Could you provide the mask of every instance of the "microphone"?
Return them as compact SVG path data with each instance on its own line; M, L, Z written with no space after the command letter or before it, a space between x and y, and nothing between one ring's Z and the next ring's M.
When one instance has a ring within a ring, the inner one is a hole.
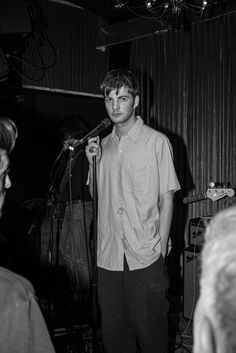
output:
M75 145L73 146L68 143L64 143L63 145L62 152L68 150L72 150L73 152Z
M68 144L63 144L63 146L61 150L57 156L54 162L52 163L54 164L60 159L62 155L65 151L69 150L73 151L74 150L74 146L72 146Z
M78 145L82 144L87 141L92 137L97 136L100 132L104 130L111 125L111 122L109 118L104 118L97 127L92 130L92 131L87 134L74 145L74 148Z

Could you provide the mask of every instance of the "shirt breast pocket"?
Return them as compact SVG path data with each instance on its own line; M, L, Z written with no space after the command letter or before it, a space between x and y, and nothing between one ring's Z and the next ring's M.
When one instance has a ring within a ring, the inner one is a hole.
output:
M136 194L146 194L149 192L150 184L150 165L144 164L136 165L138 164L130 163L129 167L128 168L128 174L129 174L127 182L127 189L132 192Z

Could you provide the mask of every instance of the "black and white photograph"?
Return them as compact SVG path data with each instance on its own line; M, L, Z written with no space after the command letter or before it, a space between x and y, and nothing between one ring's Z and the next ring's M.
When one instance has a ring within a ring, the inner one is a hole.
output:
M0 353L236 353L236 59L236 0L0 0Z

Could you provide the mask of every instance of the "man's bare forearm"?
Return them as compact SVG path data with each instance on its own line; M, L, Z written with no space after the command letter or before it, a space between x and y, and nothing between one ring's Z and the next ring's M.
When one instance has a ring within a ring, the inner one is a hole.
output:
M160 196L159 204L160 214L160 231L159 229L161 239L162 253L163 257L167 256L167 251L169 236L171 225L173 213L173 192L171 191L166 193L165 193Z

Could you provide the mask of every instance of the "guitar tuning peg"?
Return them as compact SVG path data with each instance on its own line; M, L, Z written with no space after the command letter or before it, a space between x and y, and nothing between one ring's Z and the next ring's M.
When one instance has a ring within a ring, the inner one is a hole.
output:
M223 184L223 188L229 188L231 184L228 182L224 182Z
M211 181L209 184L210 189L211 188L214 188L215 186L215 182Z

